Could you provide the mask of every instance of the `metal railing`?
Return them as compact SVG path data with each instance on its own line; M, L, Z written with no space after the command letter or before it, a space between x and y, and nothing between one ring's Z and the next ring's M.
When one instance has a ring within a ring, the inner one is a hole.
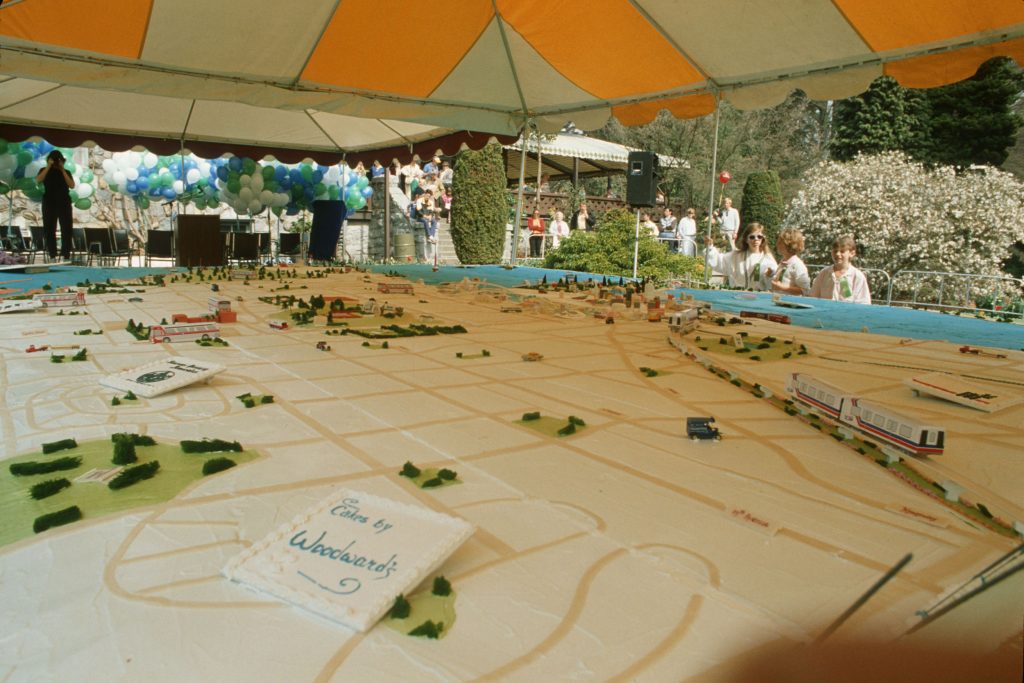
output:
M930 307L946 310L983 311L996 315L1024 316L1024 311L1013 310L1012 306L1024 296L1024 280L1007 276L996 276L971 273L901 270L896 273L889 286L889 300L891 304ZM901 283L904 278L912 279L910 299L892 299L893 283ZM979 305L979 296L989 299L990 305Z
M881 269L871 268L857 267L868 277L870 289L872 293L872 303L880 305L892 305L892 287L893 279L887 271ZM821 264L804 264L807 266L812 282L817 273L829 266ZM871 281L879 278L883 279L883 283L881 287L873 286L878 283ZM885 298L881 299L878 292L885 290Z

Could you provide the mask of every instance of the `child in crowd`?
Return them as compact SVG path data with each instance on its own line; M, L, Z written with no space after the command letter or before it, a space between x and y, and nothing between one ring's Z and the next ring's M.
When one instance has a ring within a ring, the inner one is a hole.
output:
M777 239L776 247L781 259L778 269L771 276L771 287L773 291L783 293L801 296L808 296L811 288L811 282L808 270L806 266L798 255L804 251L805 245L805 238L800 230L793 228L782 230Z
M833 265L825 268L816 276L811 287L810 295L819 298L866 304L871 304L871 296L867 280L863 272L852 265L852 260L856 254L855 240L850 236L842 236L835 239L831 248Z
M729 287L758 290L770 290L770 274L775 272L778 265L767 244L763 226L755 221L742 226L733 251L722 254L715 248L711 237L705 236L706 254L709 267L727 276Z

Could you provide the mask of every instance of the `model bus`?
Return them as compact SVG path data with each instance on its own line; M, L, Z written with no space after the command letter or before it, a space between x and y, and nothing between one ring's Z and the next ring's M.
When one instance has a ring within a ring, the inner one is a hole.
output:
M152 342L159 343L204 340L209 340L219 336L219 327L213 322L199 322L197 323L190 323L159 325L153 325L150 330L150 338Z
M42 302L43 306L51 307L74 306L85 305L86 301L84 292L79 290L74 291L42 293L33 294L33 300Z
M941 455L944 449L944 430L940 428L900 414L888 407L871 400L861 398L804 373L791 373L787 387L788 391L799 401L838 421L901 451L915 455Z

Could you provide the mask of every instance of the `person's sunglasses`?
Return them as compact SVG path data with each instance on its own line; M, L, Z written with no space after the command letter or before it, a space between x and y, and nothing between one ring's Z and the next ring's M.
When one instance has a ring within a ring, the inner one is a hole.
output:
M764 236L759 234L753 234L747 236L747 239L753 241L759 241L764 239Z

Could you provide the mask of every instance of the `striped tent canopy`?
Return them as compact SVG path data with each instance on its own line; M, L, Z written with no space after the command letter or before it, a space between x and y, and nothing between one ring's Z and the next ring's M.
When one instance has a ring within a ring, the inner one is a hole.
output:
M550 180L569 180L573 178L602 177L627 173L629 153L636 149L612 142L577 134L562 133L551 136L532 136L527 140L523 137L510 144L504 145L506 161L506 176L510 179L518 178L523 148L526 144L527 175L534 178L546 177ZM684 168L689 165L686 160L659 153L659 163L662 168Z
M908 87L932 87L967 78L988 58L1002 54L1024 62L1024 2L1017 0L633 0L436 0L426 3L397 0L7 0L0 5L0 124L193 142L250 145L335 154L427 141L459 130L516 135L529 123L542 132L556 132L569 120L586 131L601 126L613 115L628 126L650 121L662 108L681 118L714 112L719 96L741 109L772 106L799 87L813 99L836 99L864 91L874 78L886 73Z

